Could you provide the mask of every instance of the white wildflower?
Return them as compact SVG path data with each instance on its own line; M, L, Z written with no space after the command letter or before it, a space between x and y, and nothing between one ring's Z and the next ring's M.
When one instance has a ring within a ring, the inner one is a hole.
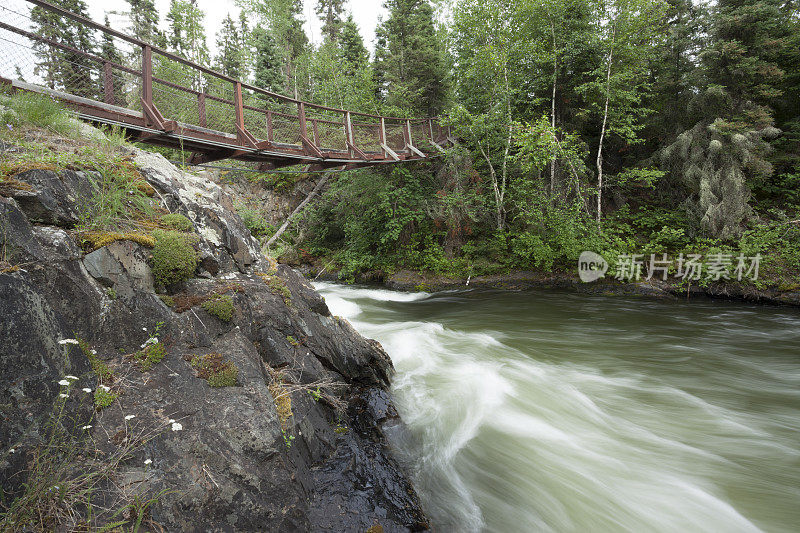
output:
M86 393L91 393L92 391L92 389L90 388L83 388L82 391Z
M143 331L147 331L147 328L145 327L142 328Z
M181 431L183 428L182 424L181 424L177 422L173 422L171 427L172 431Z
M62 393L58 395L60 396L58 397L63 398L69 398L69 395L64 393Z
M9 453L13 454L16 451L15 448L11 448L9 451Z
M65 379L73 381L79 379L78 377L70 375L66 375L68 376L65 376Z
M91 352L93 355L97 355L97 351L94 349L92 349Z
M110 391L110 388L107 386L103 385L99 385L99 388L104 391L106 392Z
M83 430L87 430L92 428L94 426L90 425L86 425L82 427Z
M79 341L75 339L63 339L57 342L61 345L72 344L78 345L79 343Z
M148 465L152 463L152 460L150 459L146 459L144 462L145 465Z
M66 386L70 385L70 382L68 380L64 379L61 380L57 383L62 386Z
M169 419L169 423L175 423L175 420L173 419Z
M130 420L136 417L137 416L132 414L130 415L125 416L125 420Z

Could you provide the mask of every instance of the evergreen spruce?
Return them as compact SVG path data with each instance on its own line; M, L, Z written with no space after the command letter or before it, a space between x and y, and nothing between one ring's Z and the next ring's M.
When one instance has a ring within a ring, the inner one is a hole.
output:
M97 95L98 65L82 54L36 41L33 47L39 61L35 69L35 74L42 76L47 86L54 89L62 89L66 92L80 96L92 98ZM70 20L35 5L31 11L31 19L34 25L34 33L76 50L94 54L95 42L91 30L83 25L73 24ZM84 0L62 0L53 2L60 7L89 19L88 8Z

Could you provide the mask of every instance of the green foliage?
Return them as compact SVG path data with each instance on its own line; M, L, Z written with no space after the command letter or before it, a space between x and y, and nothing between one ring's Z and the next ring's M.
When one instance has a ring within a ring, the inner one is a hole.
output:
M217 294L202 303L201 305L204 310L210 314L225 322L229 322L232 318L234 309L233 301L230 295L221 295Z
M241 216L243 222L253 237L258 238L270 234L274 229L272 225L266 220L258 209L243 202L237 202L235 206L237 213Z
M110 383L114 381L115 377L111 368L103 361L99 357L96 352L86 340L78 339L79 346L81 350L87 358L94 373L98 378L98 383Z
M193 277L198 263L197 253L194 247L196 240L195 236L173 231L156 230L152 233L155 240L152 259L152 270L156 282L163 285L169 285L182 282Z
M96 410L100 411L105 408L110 407L118 399L119 395L117 392L114 392L109 389L102 388L102 386L97 388L94 393L94 402Z
M160 217L160 224L164 227L178 231L184 232L188 232L192 231L194 227L191 221L183 215L179 214L167 214Z
M434 12L429 2L422 0L387 0L384 4L389 13L387 18L376 28L375 68L381 94L385 96L387 104L396 108L434 115L443 108L447 87L446 63L441 42L434 25Z
M144 372L151 370L156 365L162 361L166 355L166 349L163 343L159 342L154 342L149 344L143 349L135 354L134 355L134 359L138 362L140 369Z
M218 353L210 353L204 356L196 356L191 359L190 364L197 372L197 376L206 380L211 387L218 388L235 386L237 383L239 371L238 367L232 362L224 359L222 355Z
M35 93L19 91L9 95L0 95L0 123L4 128L21 126L27 124L50 130L63 135L73 136L77 135L77 125L73 114L53 98Z

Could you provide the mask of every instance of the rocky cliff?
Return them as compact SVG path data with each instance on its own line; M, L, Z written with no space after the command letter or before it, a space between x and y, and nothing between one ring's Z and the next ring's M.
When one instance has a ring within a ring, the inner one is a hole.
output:
M83 207L90 202L102 176L95 171L78 168L17 167L0 185L0 477L6 511L17 503L15 524L44 529L81 530L118 521L155 531L420 531L428 527L415 492L388 447L386 434L403 429L387 391L393 365L379 344L359 336L345 320L331 315L324 301L298 273L263 256L219 184L178 170L162 157L130 147L122 148L158 207L191 223L184 230L194 255L189 280L176 280L153 270L161 255L150 234L117 232L88 236L78 228ZM29 148L3 144L0 158L10 161Z

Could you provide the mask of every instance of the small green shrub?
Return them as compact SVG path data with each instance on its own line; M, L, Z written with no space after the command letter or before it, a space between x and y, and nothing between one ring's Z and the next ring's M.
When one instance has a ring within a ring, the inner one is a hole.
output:
M189 232L193 230L193 224L188 218L180 214L167 214L160 217L160 224L164 227L183 232Z
M152 369L156 365L162 361L166 355L166 349L162 342L156 342L146 346L144 349L134 354L134 358L138 361L140 369L144 372Z
M164 294L159 294L158 296L165 305L173 309L176 305L175 299L172 296Z
M107 390L101 386L94 392L94 401L96 410L101 410L110 406L118 399L119 395L118 393L114 392L109 389Z
M174 231L154 230L153 235L155 242L155 246L153 250L152 267L153 275L158 284L169 285L182 282L193 277L198 261L197 253L194 247L197 237Z
M243 203L238 203L236 206L236 210L242 219L243 223L251 233L253 237L257 238L266 235L271 232L272 226L262 215L258 210Z
M222 354L216 353L210 353L204 356L196 356L192 358L190 364L197 372L198 377L206 380L211 387L218 388L235 386L237 383L239 371L238 367L232 362L223 358Z
M201 304L202 308L207 312L225 322L228 322L232 319L234 307L232 298L228 295L220 295L218 294L205 301Z

